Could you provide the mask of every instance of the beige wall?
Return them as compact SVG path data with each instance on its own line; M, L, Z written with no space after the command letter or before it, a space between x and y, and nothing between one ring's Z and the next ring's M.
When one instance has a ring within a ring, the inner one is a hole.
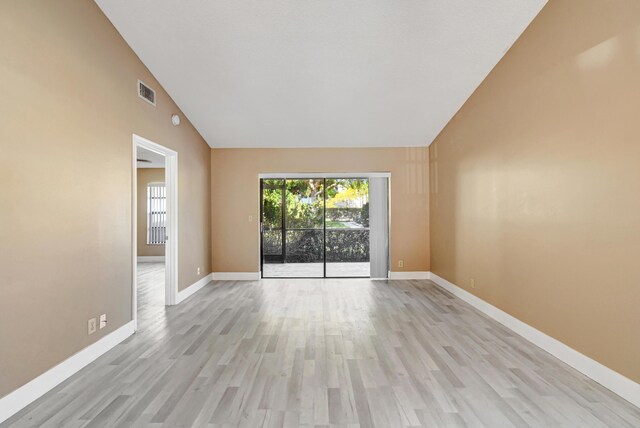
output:
M11 43L0 43L0 262L0 396L6 394L131 320L132 224L132 136L133 132L179 152L179 287L183 289L197 280L196 267L203 266L203 276L210 272L210 149L184 116L182 126L172 127L169 116L180 111L92 1L76 0L0 1L0 39ZM157 89L158 107L154 108L137 97L135 90L138 77ZM109 326L88 337L87 319L107 313Z
M640 136L640 3L636 0L553 0L549 4L430 147L432 176L431 215L432 271L466 289L529 324L632 379L640 381ZM475 278L476 289L470 289L470 278Z
M260 210L258 173L308 172L391 172L391 269L395 271L429 271L428 176L428 150L424 148L369 148L365 149L215 149L211 150L212 190L212 237L213 271L218 272L259 272L259 242L258 223ZM400 259L404 259L404 269L399 269L396 263ZM248 221L249 216L253 216L253 222Z
M151 245L147 244L147 228L148 224L147 209L147 186L151 183L164 183L165 179L165 168L139 168L137 171L137 256L165 256L165 245Z

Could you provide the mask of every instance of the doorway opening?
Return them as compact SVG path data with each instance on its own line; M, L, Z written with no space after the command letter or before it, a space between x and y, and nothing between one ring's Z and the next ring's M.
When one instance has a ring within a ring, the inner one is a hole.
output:
M320 175L316 176L268 176L260 179L261 209L260 233L261 245L261 274L263 278L387 278L388 268L388 179L384 177ZM381 187L383 192L375 190ZM372 220L371 211L375 213ZM370 195L375 195L372 201Z
M136 327L138 319L154 319L168 305L176 305L177 293L177 153L169 149L138 136L133 135L133 163L134 167L133 182L133 267L132 314Z

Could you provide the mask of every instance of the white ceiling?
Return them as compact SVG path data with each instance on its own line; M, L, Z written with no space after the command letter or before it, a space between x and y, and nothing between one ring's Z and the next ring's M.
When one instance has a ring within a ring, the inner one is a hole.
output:
M161 154L151 151L141 147L136 147L137 160L137 168L165 168L165 156ZM146 160L141 162L140 160Z
M212 147L258 147L421 146L430 144L545 4L545 0L191 0L95 0L117 29Z

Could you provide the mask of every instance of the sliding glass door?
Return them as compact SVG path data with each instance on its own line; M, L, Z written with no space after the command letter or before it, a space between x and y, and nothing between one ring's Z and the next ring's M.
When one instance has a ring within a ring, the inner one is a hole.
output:
M370 277L370 259L368 178L316 178L284 179L261 179L261 269L263 278L294 277L318 278L327 277Z
M370 277L369 231L368 179L326 179L328 197L326 203L326 233L325 237L326 259L326 277Z

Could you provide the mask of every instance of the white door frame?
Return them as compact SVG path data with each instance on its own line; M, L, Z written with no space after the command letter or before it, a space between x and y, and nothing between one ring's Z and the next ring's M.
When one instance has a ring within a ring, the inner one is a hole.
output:
M391 268L391 172L359 172L329 173L258 173L258 182L263 179L287 179L328 178L371 178L376 177L388 179L388 210L387 219L388 223L387 236L387 247L389 272ZM261 219L259 214L257 223L258 239L258 266L262 266L262 258L261 248L262 244L261 237ZM259 213L262 213L261 200L262 197L260 189L258 201ZM259 277L262 278L262 273L259 271ZM387 277L390 277L388 272Z
M132 269L132 319L137 330L137 161L137 148L141 147L165 156L165 185L167 193L166 207L167 211L166 225L167 241L165 245L165 305L177 305L178 283L178 153L172 150L137 135L133 133L133 154L132 158L133 176L133 196L132 200L133 212L132 224L133 228Z

